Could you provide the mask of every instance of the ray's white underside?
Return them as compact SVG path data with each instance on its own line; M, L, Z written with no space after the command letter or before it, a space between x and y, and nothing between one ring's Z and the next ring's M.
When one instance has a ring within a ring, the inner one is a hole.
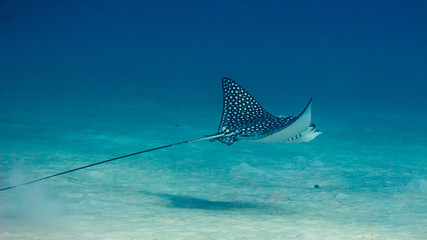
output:
M299 116L296 121L289 126L280 131L266 137L260 139L252 140L248 141L263 142L272 142L293 143L297 143L308 142L312 140L322 133L315 129L315 125L311 123L311 100L304 110Z

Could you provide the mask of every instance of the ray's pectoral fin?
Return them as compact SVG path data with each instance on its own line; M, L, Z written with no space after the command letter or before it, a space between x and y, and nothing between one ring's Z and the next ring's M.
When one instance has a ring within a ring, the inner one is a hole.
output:
M316 125L315 124L311 122L311 105L312 99L310 99L310 100L306 107L303 111L297 118L297 119L294 123L289 126L288 136L293 134L296 133L296 134L292 136L285 139L285 142L291 143L295 143L308 142L312 140L322 133L322 132L316 129ZM284 131L285 133L287 128L285 128Z
M279 131L263 138L254 141L267 142L275 142L296 143L309 142L322 133L316 129L316 125L311 122L311 106L312 98L309 102L304 109L290 124Z

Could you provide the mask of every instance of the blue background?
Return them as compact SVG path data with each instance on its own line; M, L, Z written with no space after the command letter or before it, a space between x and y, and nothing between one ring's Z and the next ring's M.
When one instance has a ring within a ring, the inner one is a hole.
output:
M427 1L421 1L57 1L1 0L0 6L0 100L4 103L44 100L53 101L101 101L106 98L121 101L131 101L142 98L165 103L200 104L207 106L220 106L221 97L220 78L225 75L239 82L263 104L276 113L288 109L294 112L302 108L309 97L314 97L316 106L331 107L350 105L366 108L409 109L424 109L426 100L425 94L427 70Z
M0 0L0 189L117 156L217 133L222 108L221 77L226 76L236 80L273 114L298 114L313 96L312 120L323 134L308 144L265 143L240 141L230 146L217 142L194 142L113 162L0 193L0 239L64 239L72 236L76 239L165 239L178 238L245 239L425 239L427 222L427 105L426 89L427 63L427 1L362 0L358 1L268 1L148 1L104 0L83 1L71 0Z

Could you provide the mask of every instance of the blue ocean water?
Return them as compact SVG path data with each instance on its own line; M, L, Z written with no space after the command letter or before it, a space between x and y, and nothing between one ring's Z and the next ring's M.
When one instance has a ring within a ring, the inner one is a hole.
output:
M324 134L306 144L259 143L239 141L230 146L215 142L190 143L98 166L23 187L0 192L0 239L173 239L423 239L427 232L427 130L423 125L426 118L427 34L427 3L423 1L394 2L386 1L71 1L19 1L5 0L0 2L0 188L10 186L87 164L138 151L216 133L222 110L221 77L226 76L238 82L274 115L298 115L309 99L313 97L312 119Z

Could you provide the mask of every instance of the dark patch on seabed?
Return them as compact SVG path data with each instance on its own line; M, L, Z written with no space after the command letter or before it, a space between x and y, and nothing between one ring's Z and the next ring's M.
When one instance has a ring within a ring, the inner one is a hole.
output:
M248 202L236 201L215 201L199 198L189 196L179 195L160 193L155 193L147 191L139 191L142 193L147 195L159 197L169 201L168 207L178 208L193 209L212 210L223 211L241 209L265 209L267 206L263 204L252 203Z

